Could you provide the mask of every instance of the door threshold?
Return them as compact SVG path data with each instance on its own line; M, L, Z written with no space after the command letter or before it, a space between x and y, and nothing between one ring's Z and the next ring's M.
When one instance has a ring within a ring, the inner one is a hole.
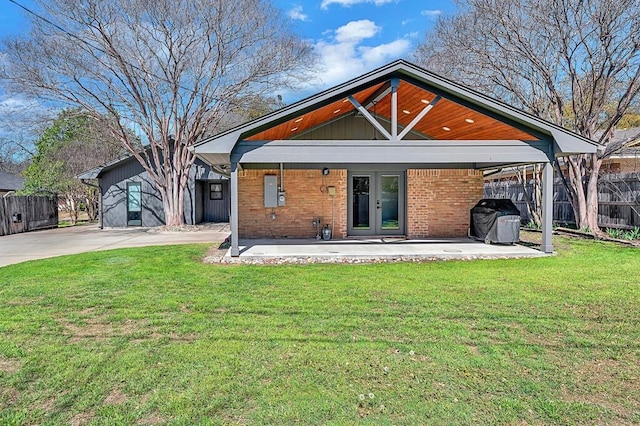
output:
M354 236L348 236L344 239L355 240L369 240L373 239L390 240L406 240L409 238L405 235L358 235Z

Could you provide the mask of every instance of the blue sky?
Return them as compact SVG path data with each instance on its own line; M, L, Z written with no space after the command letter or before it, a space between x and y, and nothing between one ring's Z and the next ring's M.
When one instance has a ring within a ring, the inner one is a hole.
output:
M456 8L452 0L317 0L311 1L275 0L275 4L291 18L294 31L311 42L323 66L322 71L313 83L314 89L323 89L340 83L399 58L410 59L412 51L423 38L426 31L431 28L437 16L443 13L450 13Z
M308 86L302 92L285 94L285 102L292 102L312 93L338 84L399 58L410 59L412 52L441 13L450 13L456 9L453 0L315 0L311 1L273 0L275 4L291 20L292 30L310 42L320 60L317 74L309 79ZM0 0L0 38L10 35L28 34L29 23L21 8L7 0ZM31 9L34 3L30 0L16 0ZM0 93L0 104L11 101Z

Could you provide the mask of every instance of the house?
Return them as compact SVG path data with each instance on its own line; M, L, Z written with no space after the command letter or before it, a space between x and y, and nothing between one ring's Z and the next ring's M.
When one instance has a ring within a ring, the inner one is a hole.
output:
M83 180L98 180L100 196L100 227L117 227L138 226L151 227L165 225L161 195L144 169L132 155L100 166L82 173L77 177ZM203 222L228 222L230 209L229 186L229 179L217 173L208 165L197 158L192 168L185 194L184 218L186 224L197 224Z
M483 170L511 165L541 163L544 170L544 224L541 251L551 252L552 182L552 164L559 155L596 152L596 143L405 61L399 60L330 89L201 142L192 149L207 164L230 170L231 217L231 256L239 256L239 238L311 238L318 234L317 226L329 225L333 238L372 236L405 236L409 238L466 236L469 225L469 210L483 196Z
M637 138L640 134L640 128L634 127L632 128L615 130L611 143L618 145L622 144L622 147L614 152L603 160L601 168L601 173L612 174L636 173L640 172L640 139Z
M24 185L24 180L20 177L14 175L0 170L0 197L1 197L9 193L23 189Z

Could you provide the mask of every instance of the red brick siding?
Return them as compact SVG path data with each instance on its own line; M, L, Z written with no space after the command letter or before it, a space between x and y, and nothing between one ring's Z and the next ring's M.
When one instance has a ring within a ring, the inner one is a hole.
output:
M407 214L408 218L407 233L409 238L432 237L459 237L466 236L469 225L469 211L483 195L483 176L481 171L472 170L428 169L408 169L407 174Z
M239 172L239 237L244 238L310 238L316 235L312 223L313 218L322 217L322 223L331 224L332 210L332 198L327 193L326 187L333 186L337 189L334 204L334 239L347 237L347 170L331 170L329 176L323 176L321 170L284 170L284 183L286 194L286 207L264 208L264 174L279 175L279 170L245 170ZM407 174L407 234L410 238L431 237L466 237L469 224L469 211L483 195L483 181L482 172L473 170L425 169L408 169ZM276 215L276 219L271 219L272 210Z
M238 185L239 233L240 238L310 238L316 236L316 229L311 225L314 218L322 217L322 224L332 224L332 198L334 205L334 221L333 238L346 238L347 208L347 170L331 169L329 175L323 177L322 170L284 169L284 187L286 194L286 207L264 208L264 175L280 175L280 170L255 170L245 169L239 173ZM327 186L335 186L336 196L332 197L327 194ZM271 218L272 211L276 213L276 219Z

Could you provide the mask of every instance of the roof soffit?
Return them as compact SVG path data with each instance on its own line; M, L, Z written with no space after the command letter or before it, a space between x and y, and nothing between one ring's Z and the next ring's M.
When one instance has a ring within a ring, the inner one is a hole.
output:
M473 108L469 105L463 105L451 95L430 90L403 79L398 86L398 124L400 129L405 128L437 96L442 96L438 103L411 129L428 139L467 140L484 140L506 139L536 140L542 137L525 131L523 127L501 120L493 114L480 107ZM274 123L267 128L257 129L250 133L244 135L243 140L271 140L290 139L335 120L358 112L346 96L351 95L373 115L377 116L380 122L391 120L392 94L386 89L389 79L364 88L352 94L344 93L336 100L328 104L296 114L283 121ZM371 102L375 97L377 102Z

